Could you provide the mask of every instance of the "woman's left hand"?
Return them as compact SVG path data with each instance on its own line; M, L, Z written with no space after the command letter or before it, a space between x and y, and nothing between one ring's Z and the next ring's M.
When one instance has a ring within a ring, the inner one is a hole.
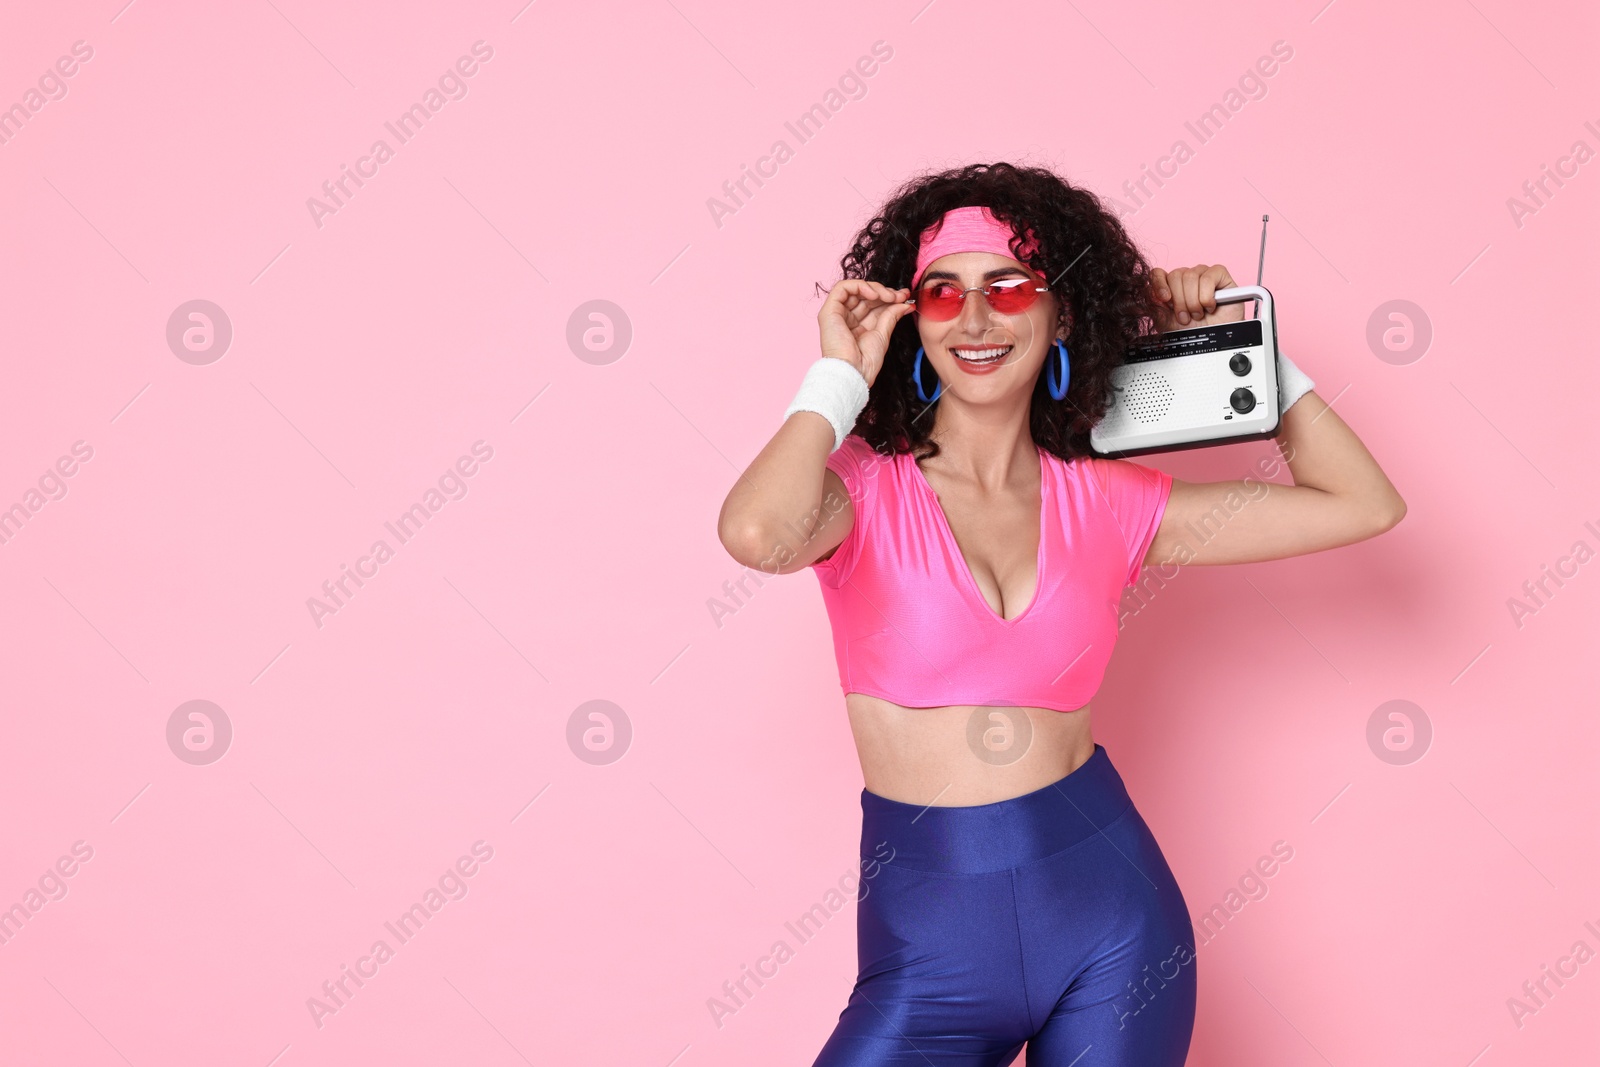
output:
M1214 292L1237 286L1227 268L1219 264L1198 266L1167 271L1160 268L1151 268L1152 289L1159 306L1156 318L1157 329L1161 332L1244 320L1247 300L1218 306L1214 300Z

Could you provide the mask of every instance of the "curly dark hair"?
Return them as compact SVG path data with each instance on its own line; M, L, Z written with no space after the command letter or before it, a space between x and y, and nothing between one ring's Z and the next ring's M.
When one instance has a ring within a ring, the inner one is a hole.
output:
M1037 253L1020 260L1043 277L1061 309L1057 326L1072 321L1066 340L1072 363L1068 395L1059 403L1050 396L1045 372L1040 374L1030 407L1030 430L1035 444L1065 460L1091 455L1089 433L1114 401L1112 374L1136 341L1155 333L1155 310L1149 264L1116 217L1093 192L1073 186L1049 169L998 163L972 165L916 177L904 183L859 233L841 261L842 277L875 281L895 289L911 286L921 232L955 207L982 205L1021 234L1031 228L1039 241ZM853 429L880 453L913 452L920 459L938 455L939 447L930 438L930 406L919 400L910 376L919 339L912 315L897 323L867 402Z

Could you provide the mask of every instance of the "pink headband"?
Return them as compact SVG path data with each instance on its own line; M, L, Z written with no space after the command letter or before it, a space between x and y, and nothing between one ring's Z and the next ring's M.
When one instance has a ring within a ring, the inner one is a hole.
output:
M922 233L912 284L920 281L924 271L934 260L953 253L974 251L993 252L1007 257L1020 259L1038 250L1035 234L1029 229L1026 241L1015 251L1010 247L1015 234L1013 227L998 221L985 206L967 206L951 210Z

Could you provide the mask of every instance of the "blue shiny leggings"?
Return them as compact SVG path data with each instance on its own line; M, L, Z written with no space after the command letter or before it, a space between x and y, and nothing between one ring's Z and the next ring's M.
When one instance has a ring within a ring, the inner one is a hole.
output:
M921 807L863 792L862 872L857 911L859 977L835 1028L814 1067L1008 1065L1026 1044L1028 1067L1182 1067L1190 1044L1196 1005L1196 960L1192 923L1175 877L1101 745L1090 759L1068 776L1038 791L1000 802L968 807Z

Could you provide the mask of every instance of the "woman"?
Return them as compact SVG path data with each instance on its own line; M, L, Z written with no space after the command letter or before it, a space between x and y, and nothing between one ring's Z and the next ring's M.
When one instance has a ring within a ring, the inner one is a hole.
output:
M1236 285L1223 265L1152 269L1098 199L1045 169L980 164L908 182L858 235L818 316L822 348L784 422L725 500L718 535L737 561L780 574L811 566L820 579L864 782L858 927L859 979L815 1065L1009 1064L1026 1043L1030 1067L1183 1064L1193 1028L1196 974L1193 929L1179 886L1090 726L1090 705L1116 640L1118 601L1145 561L1197 565L1277 559L1354 543L1393 527L1405 514L1405 503L1352 431L1311 389L1312 381L1282 358L1280 445L1295 484L1184 483L1141 463L1093 457L1087 434L1112 403L1111 375L1134 341L1153 332L1243 319L1244 304L1216 305L1214 291Z

